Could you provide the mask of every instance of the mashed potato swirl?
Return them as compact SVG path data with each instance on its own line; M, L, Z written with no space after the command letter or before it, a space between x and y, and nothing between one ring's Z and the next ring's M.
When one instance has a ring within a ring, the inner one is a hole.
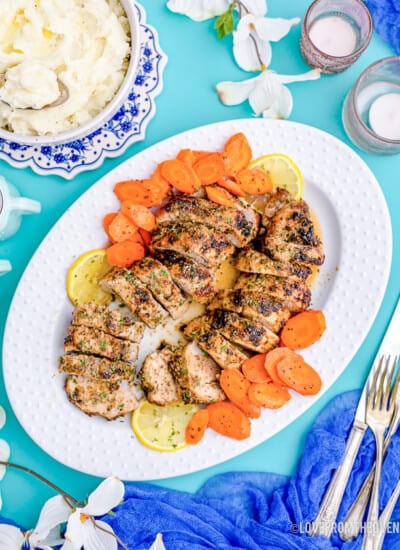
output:
M99 113L113 97L120 87L128 66L130 46L129 25L124 11L118 0L0 0L0 73L5 76L5 83L0 89L0 98L9 104L0 102L0 126L9 131L27 135L51 135L70 130L87 122ZM58 93L57 76L69 89L69 98L63 105L40 111L21 110L25 107L39 108L55 100Z

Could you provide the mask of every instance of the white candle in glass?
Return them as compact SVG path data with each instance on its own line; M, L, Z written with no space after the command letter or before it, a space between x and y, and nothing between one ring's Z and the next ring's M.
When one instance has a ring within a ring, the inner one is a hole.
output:
M345 18L338 16L326 16L318 19L313 23L309 31L309 36L314 45L322 52L331 56L338 57L343 57L349 55L355 51L357 46L357 35L351 24Z
M369 112L369 124L374 132L381 137L392 140L400 140L400 93L388 93L380 96L372 102Z

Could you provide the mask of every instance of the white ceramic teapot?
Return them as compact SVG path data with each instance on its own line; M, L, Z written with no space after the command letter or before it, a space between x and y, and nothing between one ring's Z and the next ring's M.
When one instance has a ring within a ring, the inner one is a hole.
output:
M26 214L39 213L41 210L41 204L37 201L20 196L18 190L1 176L0 177L0 240L4 240L14 234L20 227L22 215Z

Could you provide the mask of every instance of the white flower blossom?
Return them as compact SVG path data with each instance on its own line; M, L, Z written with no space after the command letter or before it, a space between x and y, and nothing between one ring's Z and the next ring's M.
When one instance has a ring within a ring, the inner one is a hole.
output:
M152 545L149 549L150 550L166 550L163 541L162 534L160 533L158 533Z
M45 538L40 542L37 540L32 540L30 536L31 532L23 532L18 528L12 525L2 524L0 526L0 550L21 550L22 548L31 550L35 549L50 550L55 546L59 546L64 541L60 538L58 529L51 530Z
M167 3L167 7L173 12L188 16L190 18L196 21L202 21L218 16L227 11L232 2L229 0L169 0Z
M319 69L314 69L300 75L281 75L267 69L257 76L240 82L222 82L216 85L216 89L221 102L227 105L236 105L248 100L251 107L256 115L262 115L268 118L288 118L292 110L293 100L290 92L284 85L299 81L319 79L320 75Z
M124 494L124 485L117 477L110 477L102 482L89 497L86 506L81 508L77 507L69 517L65 534L65 542L63 546L63 550L80 550L82 546L87 550L117 550L117 541L112 529L107 523L92 519L97 516L102 516L122 502Z

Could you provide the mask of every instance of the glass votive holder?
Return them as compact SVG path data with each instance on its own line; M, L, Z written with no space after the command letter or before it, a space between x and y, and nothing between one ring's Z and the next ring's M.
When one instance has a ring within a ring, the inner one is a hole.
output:
M379 154L395 154L400 153L400 56L394 56L385 58L372 64L363 71L348 94L344 102L342 115L343 125L346 132L351 141L361 149L367 152Z
M322 73L331 74L341 72L353 64L367 47L371 39L373 28L372 18L368 9L361 0L315 0L309 7L303 20L300 44L301 52L307 64L315 68L320 68Z

